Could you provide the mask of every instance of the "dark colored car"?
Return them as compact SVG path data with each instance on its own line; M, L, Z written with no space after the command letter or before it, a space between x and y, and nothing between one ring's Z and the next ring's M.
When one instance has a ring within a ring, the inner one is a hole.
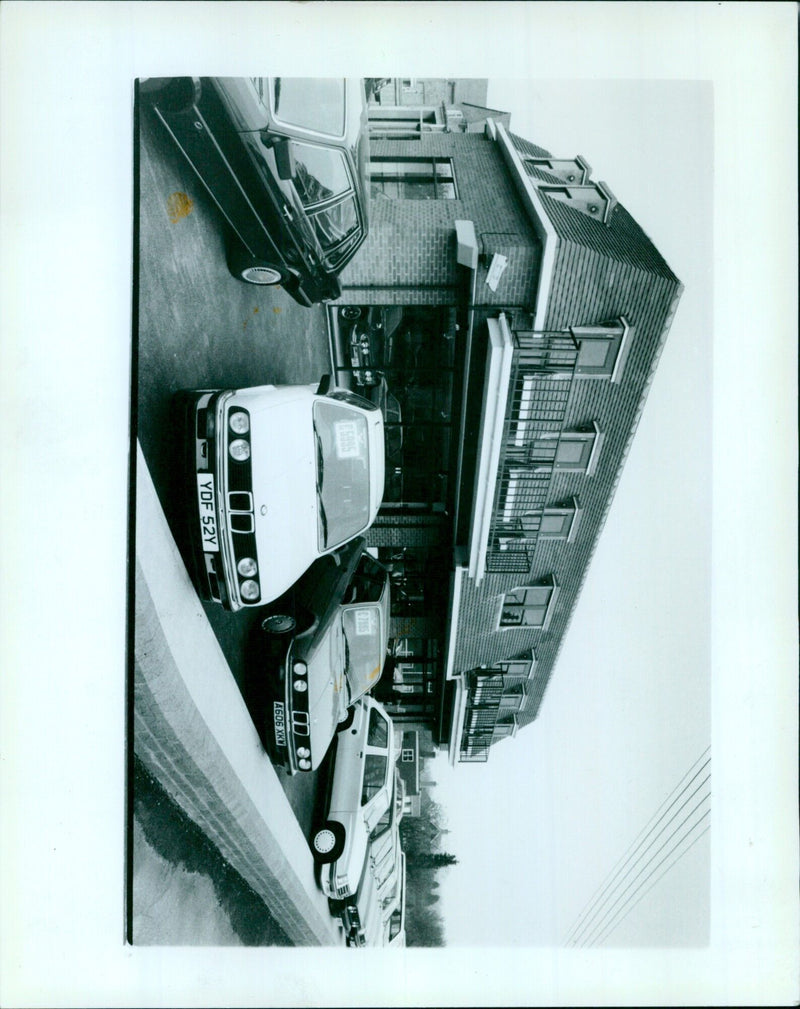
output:
M317 770L337 733L348 727L353 721L353 703L377 683L384 668L388 647L390 593L389 572L366 551L364 538L358 538L334 554L317 559L291 590L264 611L255 628L248 676L266 699L262 736L274 761L291 772Z
M363 81L355 79L301 78L205 78L148 78L140 83L140 94L147 100L217 205L228 226L228 265L237 278L255 284L282 284L300 304L309 305L341 296L338 275L365 240L368 228L366 184L369 162L366 103Z
M357 387L372 387L380 384L383 372L392 360L393 338L402 319L403 308L396 306L372 306L363 308L356 306L342 306L339 311L339 326L344 329L349 364L353 371L353 379Z

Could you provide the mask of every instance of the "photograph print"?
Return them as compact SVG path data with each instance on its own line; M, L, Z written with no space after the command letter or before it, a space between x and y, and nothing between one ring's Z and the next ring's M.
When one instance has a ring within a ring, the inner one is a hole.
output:
M289 77L140 77L134 83L134 286L131 535L126 940L135 946L459 947L464 946L703 947L709 945L711 769L710 665L711 251L713 92L702 82ZM694 153L691 166L677 160L681 137Z

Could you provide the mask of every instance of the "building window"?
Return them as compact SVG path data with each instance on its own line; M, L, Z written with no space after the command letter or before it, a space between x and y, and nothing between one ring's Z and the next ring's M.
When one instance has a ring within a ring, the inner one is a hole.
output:
M424 158L410 157L401 158L375 157L370 160L370 195L374 198L405 199L411 200L456 199L457 193L452 161L448 158L428 157Z
M556 177L571 185L583 185L588 183L591 173L591 167L581 156L571 159L541 158L527 156L523 158L528 174L538 177L529 170L532 168Z
M558 588L555 580L552 576L538 584L515 588L503 596L497 629L516 627L526 627L544 629L548 626Z
M599 459L603 438L597 423L593 421L589 429L581 430L541 433L530 443L529 460L533 466L550 466L555 470L593 475Z
M602 223L607 223L616 204L616 199L604 183L597 184L554 186L543 184L538 187L539 192L547 196L565 203L584 214Z
M542 513L537 513L521 516L520 523L527 538L541 538L573 541L576 535L580 512L578 500L575 496L569 501L559 505L548 506Z
M402 749L402 762L413 762L415 756L413 748L407 749Z
M621 317L616 323L600 326L571 327L570 330L579 348L575 371L576 375L583 378L601 378L616 382L620 381L628 355L632 338L631 330L626 320Z

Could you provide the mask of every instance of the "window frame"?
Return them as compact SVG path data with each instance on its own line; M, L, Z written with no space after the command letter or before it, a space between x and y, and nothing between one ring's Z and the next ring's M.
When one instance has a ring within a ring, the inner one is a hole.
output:
M600 379L616 383L620 382L630 352L632 341L632 330L626 318L621 315L616 323L593 326L571 326L570 331L579 348L575 366L575 377L582 379ZM613 364L609 368L589 365L581 365L580 356L582 346L605 340L609 346L615 349Z
M604 439L604 435L596 421L592 420L590 430L567 429L556 432L544 432L537 436L530 444L531 466L550 465L554 471L579 473L588 476L594 475L596 469ZM582 459L579 463L571 460L558 460L558 452L561 445L571 443L586 443L590 445L584 466ZM558 442L552 462L537 462L533 457L533 449L537 443L544 444L554 441Z
M547 506L540 512L527 512L519 517L520 528L525 532L525 518L537 516L540 521L538 530L532 530L532 538L539 540L574 542L581 515L580 503L577 496L573 496L569 502ZM568 519L568 525L558 533L545 531L542 527L542 522L545 517L553 517L558 516Z
M423 156L413 155L372 155L369 161L369 174L370 188L373 182L396 182L399 186L406 182L413 181L432 183L434 196L428 198L435 200L456 200L460 199L453 158L446 156L427 155ZM403 173L399 168L393 172L376 170L374 166L386 165L399 166L411 164L430 168L430 173L416 172ZM403 195L391 196L383 193L384 198L398 200L407 200L413 202L422 202ZM452 186L453 196L440 194L440 186L445 183ZM446 165L449 169L449 174L437 171L437 165Z
M541 182L536 186L539 192L553 199L566 204L585 216L600 223L606 225L616 204L616 200L606 186L602 183L588 182L584 184L554 184ZM594 202L598 203L597 213L592 213L589 208Z
M525 585L520 585L501 594L495 629L497 631L520 630L531 630L546 631L549 627L554 609L554 605L559 593L559 586L554 575L549 575L537 582ZM518 608L524 616L525 612L541 607L525 601L521 603L513 600L509 603L507 597L515 593L526 593L530 590L540 590L549 589L549 596L544 608L544 616L541 624L520 623L503 623L503 611L512 608Z

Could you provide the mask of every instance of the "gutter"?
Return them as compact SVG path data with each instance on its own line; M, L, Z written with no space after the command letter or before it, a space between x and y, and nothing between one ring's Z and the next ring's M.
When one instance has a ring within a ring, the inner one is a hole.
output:
M545 210L535 185L525 170L524 164L503 124L490 120L486 121L491 124L490 133L499 147L513 182L529 216L535 232L543 243L543 255L536 293L536 309L533 329L542 330L546 328L545 324L558 246L558 236Z

